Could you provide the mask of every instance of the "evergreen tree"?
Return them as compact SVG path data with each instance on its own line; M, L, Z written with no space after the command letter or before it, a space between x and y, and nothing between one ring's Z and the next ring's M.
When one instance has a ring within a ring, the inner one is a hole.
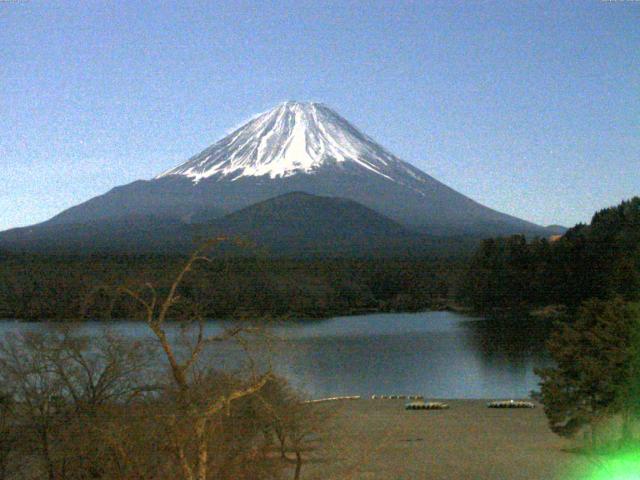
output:
M596 212L589 225L579 224L569 230L558 240L551 242L544 239L535 239L528 242L521 236L485 240L471 259L461 284L460 295L462 300L477 311L527 309L532 307L562 304L574 310L584 301L591 298L609 299L619 295L628 301L640 300L640 197L636 197L617 206Z
M541 378L540 397L552 431L563 436L571 436L585 426L590 426L592 434L598 421L611 415L621 413L628 416L639 386L633 376L636 372L632 356L638 320L638 310L618 297L608 301L594 299L584 302L578 311L575 321L562 323L551 336L547 346L556 364L553 368L535 370Z

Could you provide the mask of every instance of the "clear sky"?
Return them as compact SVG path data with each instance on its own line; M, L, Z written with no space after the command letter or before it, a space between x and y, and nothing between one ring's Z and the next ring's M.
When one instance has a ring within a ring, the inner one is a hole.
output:
M285 100L323 101L392 152L459 191L488 206L542 224L587 222L594 211L640 193L640 1L481 1L272 1L79 1L0 0L0 230L40 222L69 207L122 184L151 177L188 159L254 114Z

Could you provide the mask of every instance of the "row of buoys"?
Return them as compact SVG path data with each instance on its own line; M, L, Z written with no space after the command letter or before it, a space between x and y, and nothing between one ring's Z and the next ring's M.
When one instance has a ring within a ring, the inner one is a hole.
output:
M329 397L318 399L308 400L302 403L316 403L332 401L343 400L356 400L362 398L359 396L337 396L333 397Z
M420 400L425 398L421 395L373 395L372 394L371 399L399 399Z
M526 401L503 400L501 401L495 401L487 403L487 408L535 408L534 403ZM416 402L412 402L405 404L405 409L410 410L422 410L445 409L449 408L448 404L441 402L430 402L418 401Z
M487 408L535 408L535 405L531 402L526 401L504 400L499 401L495 401L487 403Z
M418 400L405 404L405 409L418 410L445 409L449 408L448 404L441 402L425 402L423 395L372 395L370 399L388 399L393 400L397 399ZM487 402L487 408L535 408L534 403L528 401L506 400ZM343 400L357 400L361 398L360 396L337 396L308 400L302 403L316 403Z
M417 402L410 402L405 405L405 409L410 410L435 410L448 409L449 405L445 403L441 402L429 402L419 401Z

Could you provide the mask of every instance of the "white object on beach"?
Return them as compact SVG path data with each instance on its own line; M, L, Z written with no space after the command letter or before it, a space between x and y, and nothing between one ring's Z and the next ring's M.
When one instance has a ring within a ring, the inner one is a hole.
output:
M316 403L332 401L343 400L356 400L362 398L359 396L337 396L335 397L330 397L322 398L318 399L308 400L302 403Z
M524 401L516 401L512 399L506 400L495 401L487 403L487 408L535 408L535 406L532 402Z
M405 405L405 409L410 410L435 410L448 409L449 405L445 403L441 402L431 402L417 401L415 402L410 402Z

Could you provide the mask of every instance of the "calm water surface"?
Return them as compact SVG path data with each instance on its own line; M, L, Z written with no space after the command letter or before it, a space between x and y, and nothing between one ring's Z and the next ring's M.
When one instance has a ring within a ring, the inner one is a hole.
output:
M548 325L534 320L490 320L473 318L450 312L426 312L411 314L379 314L334 318L326 320L276 326L272 332L277 339L270 342L271 357L276 370L314 398L335 395L418 394L433 398L506 398L526 397L539 386L533 368L549 365L550 361L544 350L544 341L548 332ZM148 336L146 325L134 322L113 323L113 328L133 339ZM237 362L238 353L237 349L220 351L206 360L222 367L230 367ZM18 329L40 329L42 325L6 321L0 323L0 337ZM82 327L91 333L99 333L104 324L89 322ZM207 327L210 333L220 331L223 322L209 321Z

